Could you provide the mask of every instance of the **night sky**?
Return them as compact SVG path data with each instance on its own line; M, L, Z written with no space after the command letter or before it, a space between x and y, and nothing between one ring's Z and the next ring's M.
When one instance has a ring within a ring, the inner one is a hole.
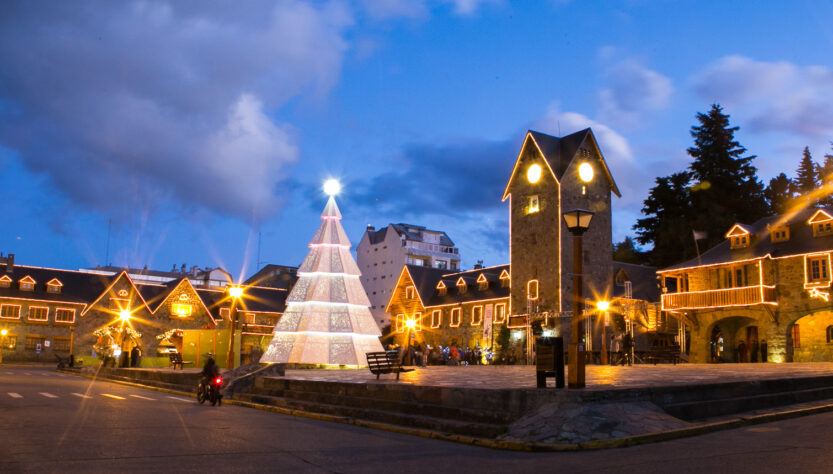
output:
M260 235L260 262L298 266L305 255L326 200L320 185L329 177L339 178L345 187L339 198L345 228L355 247L366 225L406 222L445 230L460 248L464 269L481 259L489 266L508 262L508 210L500 198L527 128L561 136L592 126L624 197L614 202L614 242L629 234L654 178L686 168L695 114L718 102L741 129L736 138L750 151L764 183L781 171L793 176L805 145L820 162L833 139L833 2L792 1L773 9L761 1L549 1L425 0L191 2L33 1L0 3L0 251L17 254L17 263L62 268L76 268L108 263L166 270L175 265L221 266L244 278L256 271Z

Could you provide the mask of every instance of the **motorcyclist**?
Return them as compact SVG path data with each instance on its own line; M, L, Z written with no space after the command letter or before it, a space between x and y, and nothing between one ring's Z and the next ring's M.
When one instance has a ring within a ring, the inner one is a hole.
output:
M213 356L213 354L209 354L202 370L203 382L206 383L210 382L219 376L219 367L217 366Z

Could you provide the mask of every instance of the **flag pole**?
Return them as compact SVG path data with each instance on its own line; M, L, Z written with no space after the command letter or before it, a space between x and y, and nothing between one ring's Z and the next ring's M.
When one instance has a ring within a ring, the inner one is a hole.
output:
M697 232L693 230L692 232L693 234L693 238L695 243L696 253L697 251L698 266L702 265L701 264L701 259L699 250L699 246L697 236Z

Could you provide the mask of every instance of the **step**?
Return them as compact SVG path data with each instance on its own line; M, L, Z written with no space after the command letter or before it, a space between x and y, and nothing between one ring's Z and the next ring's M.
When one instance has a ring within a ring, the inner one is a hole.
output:
M312 402L265 395L241 393L235 393L232 398L255 403L276 406L288 409L340 416L401 426L421 428L441 432L487 438L494 438L504 433L506 429L505 425L462 421L388 411Z
M728 398L694 401L668 404L661 407L669 414L687 421L696 420L767 408L819 400L833 398L833 387L823 387L800 390L796 390Z
M833 376L823 376L788 379L773 379L756 381L721 383L714 383L692 386L673 386L651 389L651 399L660 406L685 403L747 397L759 395L833 387Z

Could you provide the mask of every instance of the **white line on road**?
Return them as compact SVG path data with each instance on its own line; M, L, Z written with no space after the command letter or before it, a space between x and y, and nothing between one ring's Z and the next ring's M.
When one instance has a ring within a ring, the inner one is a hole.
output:
M32 375L31 373L27 372L23 372L23 374L28 376Z
M8 375L14 375L15 373L11 371L6 371L5 373Z
M154 401L155 399L138 395L129 395L132 397L141 399L146 400Z
M78 393L72 393L72 395L82 398L88 399L91 398L90 396Z
M19 394L14 392L8 392L8 395L13 398L21 398L23 397Z
M123 400L126 398L115 395L102 393L101 395L105 397L106 397L119 400Z
M192 402L192 400L178 397L168 396L167 398L184 402Z
M55 395L50 393L44 392L38 392L43 396L49 398L57 398L59 397Z

